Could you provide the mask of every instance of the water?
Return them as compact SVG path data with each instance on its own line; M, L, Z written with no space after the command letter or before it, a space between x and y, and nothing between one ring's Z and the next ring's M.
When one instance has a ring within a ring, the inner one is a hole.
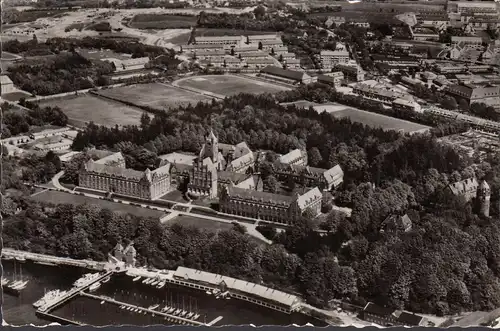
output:
M327 325L304 315L296 313L289 315L235 299L218 299L201 291L170 284L161 289L141 283L143 279L133 283L132 277L123 274L113 275L109 282L103 284L92 295L104 295L119 301L144 307L148 307L155 304L160 304L158 311L166 305L191 311L200 314L199 322L209 322L220 316L224 317L214 326L247 324L262 325L289 325L293 323L303 325L309 322L317 327ZM32 303L41 298L45 291L56 289L67 290L71 288L74 281L90 271L78 268L68 267L57 267L35 264L29 261L22 264L23 279L30 280L27 287L18 298L4 293L4 318L9 324L16 325L32 324L37 325L45 325L50 323L36 317ZM137 313L121 309L117 305L106 303L86 297L78 296L50 313L83 323L97 326L110 325L135 325L172 324L162 317L149 314ZM14 265L13 261L3 261L6 278L12 279ZM18 272L20 263L16 263L16 268Z

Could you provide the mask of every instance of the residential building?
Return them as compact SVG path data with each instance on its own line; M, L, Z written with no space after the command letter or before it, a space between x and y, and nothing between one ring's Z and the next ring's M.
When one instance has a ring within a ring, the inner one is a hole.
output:
M412 327L424 326L427 322L426 319L419 315L418 315L404 311L378 306L371 302L369 302L365 307L361 313L360 317L365 320L371 322L384 326L396 326L398 325Z
M344 80L344 74L340 71L336 71L338 72L332 72L334 73L320 75L317 77L317 81L321 83L337 87L341 86L341 85Z
M409 100L408 98L396 98L392 103L392 107L397 110L404 111L412 111L421 113L423 111L421 107L417 102L413 100Z
M320 58L321 64L323 69L329 69L333 68L336 64L345 64L349 62L349 53L343 44L337 45L337 46L335 51L320 51Z
M307 74L303 72L296 71L284 69L274 66L269 66L264 68L260 72L260 76L268 79L273 80L284 82L290 84L309 84L313 82L313 78Z
M289 51L287 46L274 46L276 47L272 47L269 51L269 53L276 55L274 56L279 56L281 54L289 53L287 52Z
M465 45L482 45L483 40L481 37L469 36L452 36L451 39L451 43L452 45L460 43L462 43Z
M382 222L380 232L383 233L390 233L407 232L411 231L412 227L412 222L407 214L401 215L394 214L389 216Z
M334 23L336 27L342 24L346 23L346 21L345 17L337 16L330 16L332 17L328 17L327 22L326 20L325 24L327 27L331 27Z
M468 178L461 181L456 182L452 183L447 186L447 190L456 196L462 196L467 202L471 201L477 197L477 191L479 187L479 183L477 182L476 178Z
M249 52L241 53L237 56L244 60L249 59L256 59L265 58L269 57L269 54L264 52L258 51L254 52Z
M285 69L294 70L301 70L301 64L300 59L295 59L289 59L284 61L284 67Z
M242 173L237 173L229 171L219 171L218 174L218 192L222 192L223 189L229 185L233 185L236 187L250 190L263 191L263 184L262 180L260 176Z
M15 136L7 138L2 139L1 142L4 145L11 145L16 146L20 145L25 144L31 141L31 139L30 137L25 135L20 135L22 136Z
M439 33L435 32L427 31L431 29L426 29L426 31L421 31L417 31L413 33L413 39L419 41L438 41L439 39Z
M284 60L284 61L292 59L295 59L296 56L295 53L291 53L287 52L286 53L282 53L275 56L277 58L280 60Z
M199 37L197 36L193 39L195 39L195 44L201 45L210 44L235 45L235 46L244 44L245 38L242 36L207 36Z
M259 42L258 45L262 50L263 51L265 51L269 53L272 53L272 50L274 50L276 54L276 49L280 49L280 48L284 47L283 42L280 37L277 39L271 40L264 40Z
M224 50L225 46L226 48L227 46L223 44L190 44L188 45L181 45L181 52L184 53L192 53L196 51Z
M260 42L272 41L281 40L281 38L279 34L267 34L265 35L248 35L247 38L247 43L250 44L257 44Z
M248 59L244 60L244 63L246 67L251 68L260 69L264 68L268 66L271 66L276 64L275 60L272 59L268 57L261 57L263 58Z
M321 209L322 195L318 188L314 188L301 195L297 193L293 196L288 196L271 193L238 188L233 185L229 185L223 189L220 199L220 208L221 212L225 213L260 219L283 224L292 225L300 221L303 213L307 210L311 210L314 215L318 215Z
M170 163L152 171L148 169L144 171L138 171L126 168L124 156L119 152L96 161L90 160L85 164L79 175L79 186L91 189L109 192L151 200L157 199L170 191Z
M233 48L234 56L238 56L239 54L248 53L258 52L259 50L257 45L245 45L247 46L235 47ZM233 54L232 52L231 54Z
M70 130L70 128L66 127L62 127L64 128L48 129L42 129L39 131L35 131L31 133L29 135L31 139L35 139L35 140L43 138L53 137L56 136L60 136L66 132Z
M494 85L479 86L470 84L456 84L447 86L444 91L449 95L454 97L458 102L462 99L466 101L469 105L476 102L498 104L500 99L500 86Z
M5 74L1 74L0 77L0 81L1 93L0 95L4 95L9 93L13 93L17 91L11 79Z
M498 12L497 10L496 3L492 1L459 1L455 2L449 2L448 7L449 11L453 12L462 13L476 13L489 14L487 13L493 14Z
M277 161L281 163L282 164L291 165L306 166L307 164L308 156L306 151L304 150L298 149L294 149L288 153L280 156Z
M66 139L62 139L59 141L47 143L39 143L34 145L33 147L35 150L47 152L50 151L56 152L59 151L65 151L70 149L73 142L70 140Z
M209 61L215 58L219 58L225 56L226 54L227 53L223 50L199 50L201 51L196 51L190 54L193 59L203 60L207 60Z

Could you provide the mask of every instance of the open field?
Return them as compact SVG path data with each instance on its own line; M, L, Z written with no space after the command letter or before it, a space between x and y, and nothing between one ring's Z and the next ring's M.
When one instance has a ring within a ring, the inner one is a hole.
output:
M136 125L140 123L140 119L143 113L140 109L128 106L106 99L87 94L85 95L73 96L55 99L44 100L40 102L40 106L56 106L60 107L70 120L75 120L83 123L92 121L96 124L108 126L123 125Z
M4 60L14 60L18 58L17 56L11 53L10 53L3 51L2 50L1 59Z
M130 28L143 29L168 29L189 28L192 26L196 25L197 20L197 16L160 14L139 14L134 16L129 24Z
M249 35L268 34L272 34L277 32L273 31L258 31L231 29L224 29L202 28L196 28L196 36L200 37L201 36L232 36ZM191 36L191 32L187 32L169 39L164 40L173 44L178 45L187 44Z
M46 202L56 204L72 204L76 205L87 204L92 204L99 205L100 207L109 209L114 212L120 214L131 214L142 217L147 217L160 218L166 214L160 211L138 207L125 204L92 198L74 194L56 191L48 191L32 197L33 200Z
M213 221L211 220L200 218L188 215L180 215L171 220L170 220L165 224L169 225L176 224L180 224L184 226L193 226L200 229L207 230L227 230L232 228L234 226L230 223Z
M230 96L242 93L260 94L263 93L276 93L285 90L289 90L288 88L270 83L254 80L253 79L240 76L230 75L208 75L206 76L200 76L185 78L174 82L177 86L185 88L208 92L226 96Z
M387 130L402 130L406 133L421 131L423 131L431 128L420 124L383 115L341 105L337 104L331 105L321 105L323 106L313 107L318 110L324 110L330 113L337 118L349 118L351 121L361 123L375 128L378 127Z
M69 10L63 10L52 9L48 10L31 10L19 11L12 15L9 19L9 23L20 23L31 22L35 21L40 18L59 17L66 14Z
M176 107L180 105L186 105L190 103L195 104L201 101L209 101L209 98L199 94L159 83L151 83L149 84L141 84L121 87L117 88L97 91L98 94L115 99L143 106L147 106L158 109L167 109Z

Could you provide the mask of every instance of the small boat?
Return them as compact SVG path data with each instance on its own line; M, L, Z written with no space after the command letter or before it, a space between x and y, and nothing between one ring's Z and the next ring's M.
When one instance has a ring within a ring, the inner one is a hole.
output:
M27 260L22 256L14 258L19 262L24 262Z
M189 312L185 317L188 319L190 319L194 314L194 312Z
M147 309L151 310L154 310L158 308L159 306L159 304L156 304L151 306Z
M220 290L218 289L214 289L212 293L215 295L219 294L220 292Z
M174 309L176 308L172 307L168 309L167 314L171 314L176 310Z
M166 306L160 310L162 311L160 312L166 312L169 308L170 307Z
M11 288L18 290L24 289L27 286L28 282L27 280L25 281L21 281L14 287Z
M174 313L173 311L173 315L178 315L181 311L181 309L177 309Z
M166 282L165 281L161 281L163 282L159 283L157 287L160 289L164 287L166 284Z
M51 262L37 261L38 262L34 262L37 264L49 266L57 266L57 264Z
M135 282L141 279L141 276L138 276L134 278L133 281L134 282Z
M192 319L193 320L197 320L200 316L200 314L195 314Z
M106 283L109 282L110 278L110 276L106 277L106 278L102 280L102 283Z
M154 281L150 284L153 286L157 285L159 282L158 280L152 280Z
M98 289L101 285L101 283L99 282L92 284L89 289L90 292L92 292Z
M145 278L142 282L143 284L147 284L149 280L149 278Z
M148 278L145 283L146 284L148 285L152 283L153 281L153 279L149 278Z
M103 299L100 303L101 305L105 303L105 301Z
M213 293L209 290L207 290L206 293L207 295L211 295Z

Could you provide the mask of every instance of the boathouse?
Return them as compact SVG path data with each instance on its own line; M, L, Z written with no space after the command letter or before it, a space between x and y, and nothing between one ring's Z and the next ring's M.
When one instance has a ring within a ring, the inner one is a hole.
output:
M257 284L229 277L188 268L182 267L178 267L173 276L174 280L180 284L185 285L203 290L210 289L218 289L222 292L227 292L231 297L246 301L289 314L294 311L299 307L301 300L297 296L273 289Z

